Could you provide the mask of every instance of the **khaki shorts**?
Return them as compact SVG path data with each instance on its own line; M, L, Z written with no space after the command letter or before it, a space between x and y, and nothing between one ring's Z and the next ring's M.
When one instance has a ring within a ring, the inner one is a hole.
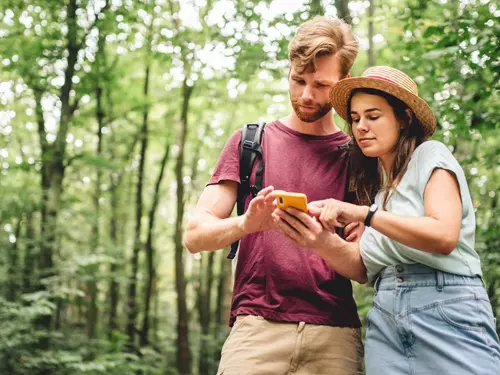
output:
M363 350L360 329L335 327L302 323L281 323L268 321L261 317L247 315L238 317L222 349L221 358L217 375L283 375L287 374L310 375L363 375Z

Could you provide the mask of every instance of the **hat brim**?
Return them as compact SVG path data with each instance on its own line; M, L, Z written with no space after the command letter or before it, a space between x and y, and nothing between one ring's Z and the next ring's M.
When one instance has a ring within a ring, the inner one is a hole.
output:
M338 115L346 121L348 121L347 110L347 106L352 90L366 88L379 90L387 93L397 98L406 104L414 113L422 125L426 139L430 138L436 129L436 120L432 111L426 102L418 96L400 86L380 79L367 77L356 77L344 79L334 84L330 93L330 98L331 104Z

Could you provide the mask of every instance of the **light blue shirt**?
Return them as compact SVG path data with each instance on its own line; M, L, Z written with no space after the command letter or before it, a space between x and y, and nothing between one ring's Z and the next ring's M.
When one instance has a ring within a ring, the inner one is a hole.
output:
M417 147L412 155L406 172L397 186L391 191L387 206L387 211L398 215L405 216L421 217L425 216L424 203L424 190L432 173L435 168L441 168L452 172L456 177L459 185L462 204L462 215L460 235L456 248L448 255L433 254L412 248L399 243L378 232L370 227L366 228L360 242L361 255L367 271L368 281L372 284L379 272L384 268L391 265L420 263L447 272L462 275L470 276L482 274L479 256L474 248L475 242L475 218L474 209L464 172L455 158L445 145L436 141L427 141ZM385 192L378 192L374 202L382 209L383 199Z

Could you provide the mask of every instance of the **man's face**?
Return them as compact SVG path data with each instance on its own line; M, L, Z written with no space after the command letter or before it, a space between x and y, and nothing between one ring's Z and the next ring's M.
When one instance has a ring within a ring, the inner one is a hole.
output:
M316 72L305 72L300 74L296 72L293 62L289 74L289 92L291 103L295 113L300 120L309 123L314 122L322 118L329 113L332 108L329 101L329 95L332 85L340 80L340 67L338 59L335 55L325 55L317 58L317 68Z

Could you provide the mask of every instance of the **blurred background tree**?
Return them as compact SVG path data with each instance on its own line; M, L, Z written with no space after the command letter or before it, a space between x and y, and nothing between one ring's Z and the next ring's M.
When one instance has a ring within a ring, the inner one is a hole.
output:
M221 347L228 332L227 323L232 284L232 264L225 258L228 251L191 255L182 246L182 231L229 135L247 122L278 119L290 111L287 94L287 46L297 26L315 15L339 16L352 24L362 46L352 74L359 75L368 65L390 65L402 69L417 81L422 96L430 103L438 117L438 129L434 137L448 145L462 165L469 182L477 217L476 246L482 257L484 278L497 317L500 311L500 221L498 214L500 173L498 20L500 9L490 0L371 0L367 1L277 0L170 0L110 1L106 0L24 1L5 0L0 6L0 260L0 373L9 375L152 374L215 374ZM355 285L355 295L363 322L371 304L371 287Z

